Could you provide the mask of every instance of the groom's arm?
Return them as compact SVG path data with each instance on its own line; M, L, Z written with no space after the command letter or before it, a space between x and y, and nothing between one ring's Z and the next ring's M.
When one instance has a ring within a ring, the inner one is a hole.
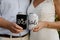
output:
M13 33L19 33L23 31L23 28L14 23L10 22L9 21L4 19L5 18L0 17L0 28L4 28L9 30Z

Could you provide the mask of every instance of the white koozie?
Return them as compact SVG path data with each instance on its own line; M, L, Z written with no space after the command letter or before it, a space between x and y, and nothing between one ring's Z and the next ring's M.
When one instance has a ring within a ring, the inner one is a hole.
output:
M38 15L34 13L30 13L28 16L29 26L29 30L30 30L37 26L38 22Z

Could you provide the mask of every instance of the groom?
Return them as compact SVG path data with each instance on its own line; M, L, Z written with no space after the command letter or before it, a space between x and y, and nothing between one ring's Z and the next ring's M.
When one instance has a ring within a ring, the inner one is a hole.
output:
M10 37L11 36L12 36L12 40L28 40L28 31L29 33L28 29L25 29L25 30L20 26L15 23L16 21L16 15L20 12L24 13L25 15L30 2L30 0L0 0L0 40L11 40ZM12 33L11 34L11 32L12 32Z

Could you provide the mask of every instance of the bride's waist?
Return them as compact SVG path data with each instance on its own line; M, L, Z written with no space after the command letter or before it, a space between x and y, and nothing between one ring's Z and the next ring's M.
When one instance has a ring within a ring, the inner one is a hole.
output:
M52 17L50 18L39 18L39 21L45 21L54 22L55 20L56 19Z

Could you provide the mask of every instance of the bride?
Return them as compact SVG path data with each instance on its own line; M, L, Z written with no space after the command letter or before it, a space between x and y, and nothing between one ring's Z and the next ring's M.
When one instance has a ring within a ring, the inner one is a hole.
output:
M39 22L40 22L38 26L37 24L38 27L34 28L33 31L30 32L30 40L59 40L59 38L58 33L56 29L50 29L54 27L49 28L47 25L46 25L49 21L51 25L53 23L55 26L54 21L55 23L55 9L54 5L53 0L32 0L32 1L29 8L28 9L28 14L31 13L36 13L37 14L39 18ZM38 30L40 28L41 29L37 32L32 32ZM42 26L43 27L41 27L41 26ZM40 27L39 27L39 26L40 26Z

